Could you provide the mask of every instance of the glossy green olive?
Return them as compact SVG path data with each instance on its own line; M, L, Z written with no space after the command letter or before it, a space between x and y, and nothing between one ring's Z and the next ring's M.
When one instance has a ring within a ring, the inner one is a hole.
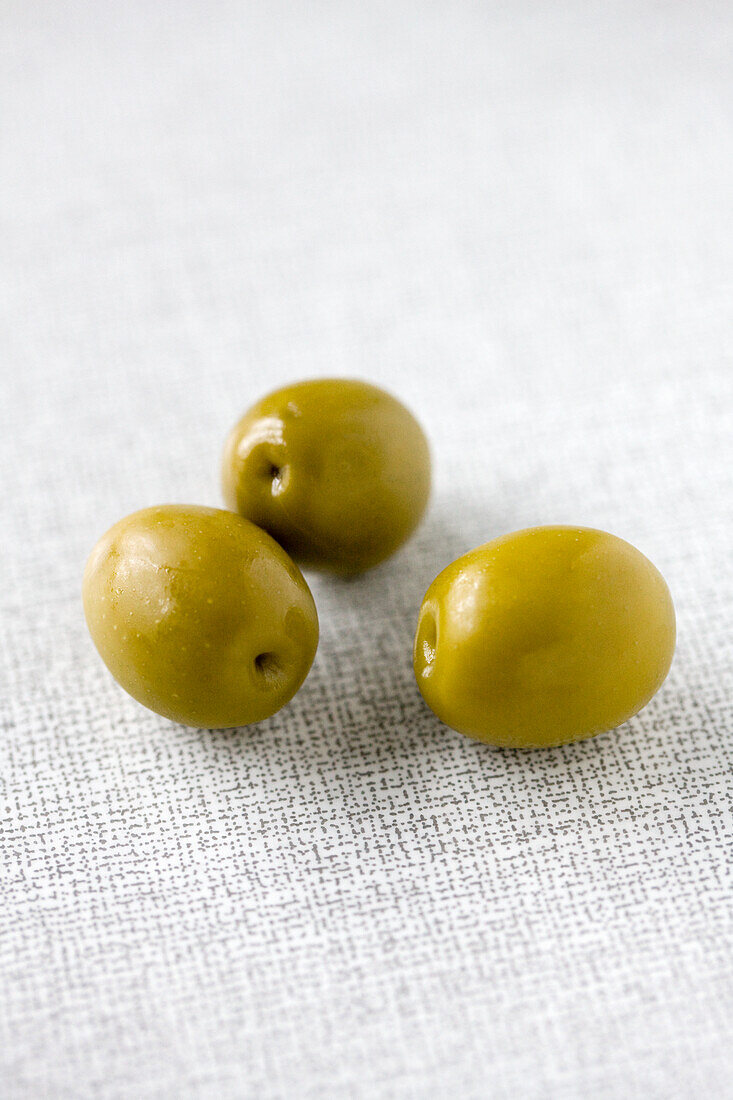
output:
M662 576L645 556L622 539L601 531L569 527L540 527L505 535L464 555L441 572L427 591L420 612L414 648L414 672L424 700L446 724L463 733L493 745L508 747L552 746L583 739L620 725L639 711L659 689L669 670L675 646L675 615L670 593Z
M251 408L232 429L224 450L222 479L226 505L269 531L302 566L348 574L362 572L389 557L405 542L422 518L430 491L430 455L425 435L414 417L399 401L375 386L358 381L325 379L297 383L268 395Z
M151 710L187 726L220 728L245 725L271 716L293 697L310 669L318 643L318 619L312 595L298 568L278 544L256 526L231 512L197 506L167 505L141 510L119 521L98 541L87 563L83 583L84 610L91 636L108 669L125 690Z

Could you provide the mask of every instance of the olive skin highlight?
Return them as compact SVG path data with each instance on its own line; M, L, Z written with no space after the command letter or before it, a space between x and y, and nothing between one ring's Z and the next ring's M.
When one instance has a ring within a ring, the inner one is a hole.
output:
M112 675L131 696L158 714L188 726L221 728L245 725L270 717L293 697L310 669L318 643L318 619L312 595L297 566L271 537L243 518L224 510L195 506L165 505L141 510L119 521L98 541L86 565L83 582L84 611L93 642Z
M424 514L430 491L430 457L427 441L419 424L405 406L380 388L355 380L321 379L290 385L263 398L243 416L228 435L222 463L222 488L227 506L267 530L302 567L350 575L360 573L387 559L409 538Z
M642 709L659 689L670 668L675 645L675 612L667 585L655 566L636 548L611 534L591 529L559 526L534 528L504 535L464 555L438 575L427 591L420 612L414 646L414 668L418 686L427 704L445 724L469 736L496 746L520 748L548 747L584 739L622 724Z

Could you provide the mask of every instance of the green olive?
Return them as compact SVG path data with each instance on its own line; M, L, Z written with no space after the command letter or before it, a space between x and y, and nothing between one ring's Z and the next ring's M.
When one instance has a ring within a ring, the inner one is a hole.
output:
M87 563L83 583L84 610L92 638L109 671L127 692L151 710L187 726L218 728L246 725L271 716L291 699L309 672L318 644L318 619L312 595L298 568L278 544L255 525L228 511L195 506L167 505L141 510L117 522L97 543Z
M294 384L268 395L251 408L232 429L224 450L222 480L226 505L267 530L303 566L346 574L362 572L391 556L413 532L425 511L430 489L430 458L426 437L414 417L400 402L377 387L359 381L323 379Z
M502 536L468 553L442 571L427 590L420 612L414 648L414 672L424 700L443 722L464 734L503 747L542 747L580 740L620 725L644 707L665 680L675 647L675 614L667 584L652 563L632 545L610 534L592 529L556 526L534 528Z

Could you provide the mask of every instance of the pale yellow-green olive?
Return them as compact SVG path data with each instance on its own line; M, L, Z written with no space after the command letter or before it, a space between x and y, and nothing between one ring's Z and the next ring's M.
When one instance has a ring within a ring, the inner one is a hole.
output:
M419 616L414 649L414 669L418 685L427 704L446 725L489 744L507 747L553 746L586 738L624 723L649 702L667 676L675 646L675 614L669 590L660 573L644 555L624 540L598 530L560 526L529 529L502 536L466 554L439 573L426 593Z
M318 644L318 619L312 595L297 566L270 536L238 515L222 510L196 506L167 505L140 510L116 523L97 543L87 563L83 583L84 610L91 636L109 671L127 692L151 710L187 726L219 728L246 725L271 716L292 698L309 672Z
M413 532L425 511L430 489L430 458L426 438L419 424L405 406L383 390L360 381L323 379L292 384L263 398L242 417L228 436L223 459L222 480L225 504L270 532L302 566L347 574L366 570L392 555Z

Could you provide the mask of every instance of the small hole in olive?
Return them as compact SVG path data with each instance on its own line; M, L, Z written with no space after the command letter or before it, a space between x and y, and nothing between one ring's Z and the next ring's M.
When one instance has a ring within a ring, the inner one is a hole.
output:
M256 656L254 660L254 664L257 674L266 680L271 680L279 676L281 669L280 664L275 654L271 652L263 652Z
M288 466L280 466L274 463L269 463L267 470L267 479L270 483L271 492L273 496L278 496L286 487L288 479Z

